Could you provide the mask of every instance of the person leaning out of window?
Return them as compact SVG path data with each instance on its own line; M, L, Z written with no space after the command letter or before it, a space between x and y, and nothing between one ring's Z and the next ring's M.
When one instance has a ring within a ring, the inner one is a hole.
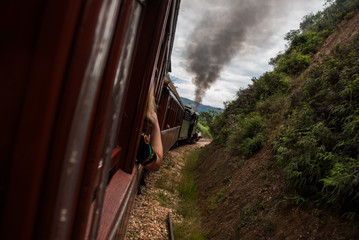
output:
M156 171L160 168L163 156L163 149L161 137L161 134L156 111L155 99L154 97L153 88L152 88L149 95L148 99L148 103L146 109L146 119L149 123L152 129L150 137L145 131L142 131L138 150L136 159L137 163L141 163L147 170Z

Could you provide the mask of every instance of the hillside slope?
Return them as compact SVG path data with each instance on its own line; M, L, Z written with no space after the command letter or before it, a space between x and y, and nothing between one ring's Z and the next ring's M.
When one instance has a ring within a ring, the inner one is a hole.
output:
M321 55L330 55L331 51L334 49L337 44L341 44L341 45L345 44L353 39L358 32L359 30L359 14L357 14L349 21L344 21L340 23L336 29L327 39L321 48L318 52L314 57L314 59L316 59Z
M329 240L340 239L359 239L359 234L356 224L343 219L329 209L324 208L307 201L303 202L299 199L295 199L293 193L287 191L284 185L284 174L281 168L273 165L273 155L268 147L264 147L257 155L250 159L244 160L229 154L222 148L211 144L201 156L198 175L199 197L199 204L202 215L203 226L208 232L208 239L216 240L221 239L284 239L288 240L307 239ZM299 206L295 202L299 200Z
M359 224L355 219L357 208L358 182L356 178L358 171L357 158L358 122L356 118L358 102L359 66L358 54L359 44L359 12L343 21L328 37L324 31L313 37L312 32L294 39L300 42L305 37L316 40L321 37L326 39L318 50L308 49L306 43L302 55L295 49L294 53L284 54L273 60L279 72L267 73L262 78L254 80L253 87L242 91L238 98L232 102L212 127L216 137L200 157L198 171L199 204L203 217L203 226L208 232L208 239L359 239ZM349 80L344 83L339 79L350 79L350 90L346 89ZM312 164L313 162L321 164L322 170ZM334 181L343 181L343 189ZM292 162L296 158L302 158L300 163ZM308 56L314 57L309 67ZM332 160L336 161L329 166L324 166ZM317 151L315 156L310 155L312 150ZM289 59L294 61L295 65L290 65ZM347 158L350 163L342 162ZM267 84L272 81L273 85Z

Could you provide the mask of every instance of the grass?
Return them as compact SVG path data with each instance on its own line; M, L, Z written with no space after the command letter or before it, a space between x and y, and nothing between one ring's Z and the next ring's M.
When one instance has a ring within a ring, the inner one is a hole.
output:
M174 222L174 233L175 239L198 240L205 239L205 234L201 227L200 213L197 210L196 202L197 200L197 190L195 178L195 171L197 167L197 161L198 157L202 150L197 150L188 155L185 160L185 165L182 170L182 178L178 186L178 189L180 197L180 202L178 211L183 217L183 221L179 222Z
M155 187L161 189L166 190L172 193L176 192L175 191L176 185L175 187L175 182L174 180L175 176L169 176L168 174L164 174L158 178L155 182Z
M218 191L215 196L212 196L209 201L209 205L207 207L207 211L210 213L212 213L215 209L216 208L218 203L222 202L225 192L225 189L221 189L223 190Z
M157 200L159 201L160 205L166 207L170 205L171 204L171 200L170 195L169 197L166 193L162 192L159 192L157 195Z

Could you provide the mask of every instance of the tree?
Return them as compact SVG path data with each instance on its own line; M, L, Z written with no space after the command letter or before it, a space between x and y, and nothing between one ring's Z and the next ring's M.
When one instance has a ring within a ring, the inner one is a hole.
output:
M214 117L218 115L218 112L214 110L210 110L207 112L200 112L199 119L200 122L205 125L208 126L211 124L214 118Z

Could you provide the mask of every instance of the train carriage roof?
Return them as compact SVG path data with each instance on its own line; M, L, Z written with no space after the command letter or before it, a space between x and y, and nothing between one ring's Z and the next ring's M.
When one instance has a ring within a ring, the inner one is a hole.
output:
M164 85L165 83L168 87L171 92L172 90L173 95L174 94L181 105L183 108L184 106L184 105L176 89L176 88L173 83L167 75L164 80Z

